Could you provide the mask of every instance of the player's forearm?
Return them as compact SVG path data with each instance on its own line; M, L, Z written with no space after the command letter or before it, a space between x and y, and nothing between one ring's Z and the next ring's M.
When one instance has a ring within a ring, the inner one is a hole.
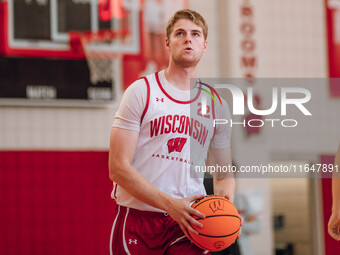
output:
M340 179L340 143L338 149L338 150L335 156L334 162L334 166L333 170L334 168L333 175L333 179L336 178Z
M228 197L232 203L234 199L234 195L236 188L236 183L233 172L215 172L212 173L214 180L213 179L214 187L214 194L224 197ZM207 162L207 164L223 166L228 166L228 167L232 165L231 152L231 148L218 149L210 147L209 152L209 156Z
M161 191L155 187L142 175L134 168L128 164L125 165L121 164L118 167L118 163L110 166L110 178L126 191L136 198L145 203L156 208L166 211L171 199L173 199L171 196Z
M332 205L332 212L337 214L340 215L340 179L338 178L333 178L332 183L332 196L333 200Z
M340 173L335 171L333 172L332 187L332 200L333 198L332 207L332 212L337 214L340 215ZM335 157L334 164L334 169L338 169L339 169L340 165L340 143Z
M217 195L224 197L228 197L231 202L233 202L236 188L236 182L234 178L232 177L228 178L224 178L218 179L220 178L214 178L214 194Z

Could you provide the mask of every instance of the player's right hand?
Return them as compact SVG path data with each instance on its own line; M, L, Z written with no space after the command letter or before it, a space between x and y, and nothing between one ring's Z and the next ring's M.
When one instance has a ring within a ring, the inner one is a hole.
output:
M174 220L178 223L180 227L186 236L189 238L188 231L198 236L198 232L191 226L195 226L202 229L203 225L203 224L199 222L192 217L194 215L200 218L205 218L204 214L195 209L190 206L190 203L198 199L200 199L204 197L204 195L197 195L195 196L189 197L181 199L177 199L175 198L171 199L169 204L168 205L167 212L170 216Z

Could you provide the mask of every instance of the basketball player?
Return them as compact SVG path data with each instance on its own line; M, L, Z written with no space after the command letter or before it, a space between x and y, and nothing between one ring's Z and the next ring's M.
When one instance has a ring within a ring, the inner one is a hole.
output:
M207 25L203 17L195 11L186 9L176 12L167 25L166 47L170 54L169 65L165 70L149 75L133 83L125 92L115 117L110 140L109 164L110 178L114 183L112 195L116 202L115 217L112 229L110 254L154 255L165 254L205 254L209 253L191 243L186 236L198 234L194 227L202 229L202 224L193 217L205 218L203 214L191 207L190 203L205 196L203 178L196 178L193 166L203 166L207 160L221 166L231 165L230 137L231 133L230 126L226 125L213 126L213 119L230 119L230 114L224 99L216 104L201 88L209 89L207 85L197 82L190 83L190 78L195 78L197 74L197 66L207 46ZM232 175L223 176L219 175L214 177L214 193L234 201L235 181Z
M329 220L328 227L328 231L329 235L335 239L335 240L340 241L340 173L338 172L333 172L332 187L332 195L333 199L332 206L332 214ZM336 165L338 170L340 166L340 143L335 157L334 164L334 170L335 169Z

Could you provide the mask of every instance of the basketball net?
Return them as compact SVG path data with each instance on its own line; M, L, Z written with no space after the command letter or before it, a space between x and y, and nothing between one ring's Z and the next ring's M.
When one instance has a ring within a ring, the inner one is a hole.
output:
M85 54L90 72L90 80L92 84L96 84L100 82L112 82L116 79L115 74L120 70L116 70L122 55L123 55L127 45L132 42L129 39L129 34L131 36L129 15L130 11L124 7L123 0L98 0L98 13L101 20L107 22L114 18L120 26L117 30L117 28L105 29L94 32L88 32L77 34L78 33L71 34L71 45L73 35L78 36L78 43L80 42L80 46ZM130 4L134 2L133 0Z
M86 33L82 34L80 39L83 50L85 54L90 72L90 80L92 84L96 84L100 82L112 82L114 79L114 71L115 61L119 60L119 59L123 52L116 50L117 51L112 50L114 45L120 43L124 38L124 33L110 30L107 30L94 33Z

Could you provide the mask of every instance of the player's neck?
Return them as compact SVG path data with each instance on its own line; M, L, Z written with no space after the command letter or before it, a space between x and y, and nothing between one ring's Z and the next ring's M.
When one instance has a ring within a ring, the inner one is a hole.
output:
M196 66L194 67L185 67L187 68L180 67L170 62L169 66L168 67L165 71L165 77L169 83L182 90L190 90L190 78L196 78L197 74L197 70Z

